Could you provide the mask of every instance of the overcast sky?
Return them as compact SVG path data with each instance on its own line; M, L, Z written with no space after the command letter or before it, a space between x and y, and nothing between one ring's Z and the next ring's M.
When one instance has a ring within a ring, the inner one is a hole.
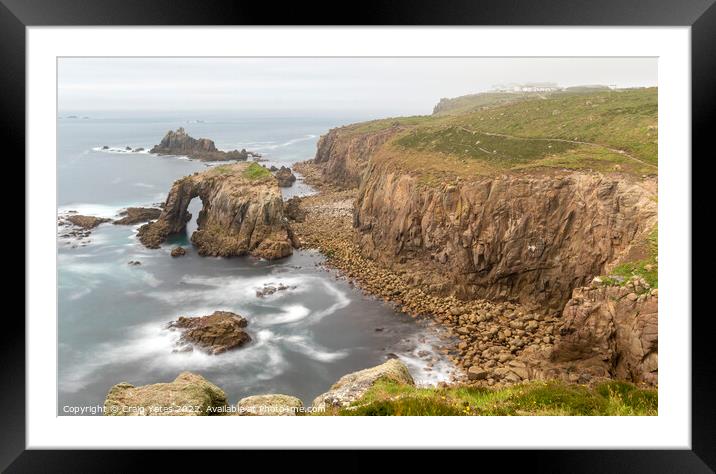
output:
M657 60L653 58L60 58L58 62L58 99L60 111L129 110L162 112L219 110L276 111L383 112L389 114L428 114L439 99L489 90L496 84L534 82L555 82L562 86L600 84L628 87L657 85Z

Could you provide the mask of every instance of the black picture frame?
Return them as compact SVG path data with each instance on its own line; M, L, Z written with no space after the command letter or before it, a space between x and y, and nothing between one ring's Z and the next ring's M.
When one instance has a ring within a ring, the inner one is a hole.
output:
M315 2L310 5L221 0L0 0L0 132L6 157L25 156L25 80L26 26L293 25L428 25L677 26L691 26L692 108L692 156L713 156L712 127L716 104L716 0L531 0L371 1L343 5L337 2ZM692 450L622 450L482 452L478 456L480 465L486 468L495 460L509 459L509 468L527 467L534 472L712 472L716 467L716 395L712 384L716 375L711 355L712 334L710 330L711 311L692 318ZM25 450L25 324L14 314L3 322L6 337L0 346L2 371L0 438L0 468L13 472L63 471L82 472L135 470L149 452ZM345 470L365 471L374 467L355 452L346 453L336 451L322 457L321 464L332 471L332 466L345 466ZM435 457L430 453L413 451L400 462L405 467L414 463L424 467ZM178 459L176 454L165 451L155 454L168 470ZM212 461L220 461L231 453L211 454ZM298 453L292 453L290 462L297 462Z

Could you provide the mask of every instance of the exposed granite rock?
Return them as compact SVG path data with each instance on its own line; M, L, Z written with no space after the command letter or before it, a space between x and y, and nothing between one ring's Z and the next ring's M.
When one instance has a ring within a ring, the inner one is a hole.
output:
M192 416L223 415L228 404L225 392L199 375L188 372L182 372L173 382L148 385L137 387L127 383L121 383L113 386L110 390L104 403L104 415L111 416Z
M278 394L268 394L251 396L239 400L235 414L239 416L293 416L300 415L303 405L301 400L293 396Z
M173 257L178 257L186 255L186 251L183 247L179 246L172 249L170 255Z
M291 187L296 180L296 176L292 172L290 168L284 166L280 166L282 167L274 174L277 180L280 187Z
M411 273L416 283L438 295L454 295L461 298L517 299L521 302L560 310L569 298L573 288L585 284L648 237L657 222L656 192L648 182L631 181L625 178L580 172L487 177L468 182L430 186L421 185L418 177L382 168L380 164L370 164L355 204L354 225L359 234L357 242L365 255L386 266Z
M175 182L170 191L161 214L155 222L142 226L137 233L140 240L148 248L158 248L170 234L182 232L192 216L187 210L191 200L198 196L204 205L197 219L198 229L191 237L192 242L197 248L199 254L205 256L239 256L249 253L255 256L270 259L276 259L291 255L293 246L293 235L283 213L283 202L279 188L270 174L257 178L247 177L245 173L249 167L258 165L244 163L210 168L206 171L185 177Z
M403 128L396 124L390 128L376 132L366 132L354 131L351 126L332 129L325 135L321 136L317 145L317 153L312 162L321 167L324 178L338 186L344 188L359 187L370 158L381 146Z
M301 197L295 196L286 201L284 205L284 212L287 218L292 221L299 222L304 222L306 216L306 212L302 209L301 204L302 200Z
M587 373L592 376L606 376L629 381L658 385L658 293L648 289L643 281L635 281L644 290L638 293L634 289L634 279L624 286L604 285L576 288L564 309L562 317L563 323L560 329L561 337L550 355L551 362L559 363L560 370L569 367L571 373Z
M260 298L271 295L279 291L283 291L291 289L296 289L296 286L289 286L282 283L277 284L279 285L264 284L263 288L256 291L256 296Z
M74 214L66 217L67 221L76 226L86 230L92 229L103 223L111 221L112 220L108 218L104 218L93 216L88 216L84 215Z
M178 131L169 131L164 137L159 144L154 146L149 152L161 155L180 155L204 161L225 161L232 160L245 161L251 156L260 156L244 149L225 152L217 149L213 141L205 138L196 139L188 135L183 127L176 130Z
M220 354L229 350L237 348L251 341L251 337L244 330L248 323L246 319L234 313L226 311L215 311L212 315L197 317L186 317L182 316L169 324L169 328L175 328L182 331L178 353L184 351L186 345L191 344L212 355Z
M121 218L114 221L113 223L117 225L131 225L149 221L156 219L160 216L162 210L157 208L135 207L130 207L120 213Z
M348 407L354 402L358 400L377 382L382 380L391 381L401 384L414 385L414 381L407 368L399 359L391 359L381 365L345 375L332 385L329 391L315 398L312 405L318 409L324 409Z

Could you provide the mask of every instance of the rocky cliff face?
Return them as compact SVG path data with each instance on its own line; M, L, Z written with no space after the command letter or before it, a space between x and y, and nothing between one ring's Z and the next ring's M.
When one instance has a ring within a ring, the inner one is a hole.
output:
M292 253L293 235L284 217L282 196L276 182L271 175L259 178L251 178L250 167L259 165L236 164L216 167L199 174L188 176L175 182L169 193L160 216L156 221L142 226L138 233L139 240L148 248L158 248L170 234L182 232L192 216L187 210L192 199L199 197L204 205L197 219L198 229L190 238L200 254L207 256L239 256L249 253L263 258L272 259L286 257Z
M658 292L650 289L637 279L624 286L594 284L589 287L576 288L563 311L560 341L555 346L550 356L551 361L563 365L572 366L572 372L580 371L595 375L608 376L657 386L658 378Z
M188 135L184 128L180 128L175 131L169 131L164 137L159 144L154 146L149 152L161 155L179 155L205 161L219 161L234 160L245 161L250 156L255 155L245 150L234 150L226 152L218 150L212 140L204 138L196 139Z
M321 167L324 179L344 188L356 187L360 185L363 174L373 153L390 138L402 129L398 125L376 132L350 132L344 127L330 130L326 135L321 136L317 145L317 152L313 162Z
M655 193L648 184L594 173L515 174L433 186L421 185L418 178L408 174L385 170L373 162L367 171L355 205L354 222L363 253L388 266L409 270L416 282L437 294L452 294L461 298L515 299L560 310L569 298L573 288L586 284L593 276L602 274L606 266L630 250L633 242L642 241L658 220Z

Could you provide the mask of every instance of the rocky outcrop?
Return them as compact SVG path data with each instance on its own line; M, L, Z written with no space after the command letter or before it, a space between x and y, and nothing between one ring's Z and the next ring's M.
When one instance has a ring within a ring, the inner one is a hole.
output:
M259 395L251 396L241 399L237 404L235 414L239 416L294 416L302 414L303 404L301 400L293 396L278 394L268 394L266 395Z
M596 282L590 287L576 288L564 309L562 317L563 322L560 332L561 337L550 355L550 361L556 363L559 369L553 372L577 374L581 377L609 377L657 386L658 380L658 294L656 290L650 290L643 280L635 279L623 286L607 285Z
M66 220L75 226L82 228L80 229L88 230L92 229L103 223L111 221L112 219L93 216L88 216L84 215L74 214L66 217Z
M384 265L409 272L415 283L438 295L451 294L464 299L477 297L500 300L511 299L561 311L573 288L584 285L631 249L633 243L642 242L657 222L656 194L648 182L630 181L624 178L587 172L518 174L479 178L472 181L430 186L421 184L419 177L382 168L381 164L371 163L359 192L354 211L354 226L358 233L358 243L365 255Z
M373 386L379 381L391 381L399 384L414 385L414 381L406 366L399 359L391 359L381 365L345 375L332 385L329 391L315 398L313 402L313 407L319 410L335 408L344 408L359 400Z
M317 146L317 151L312 163L321 167L324 178L334 184L344 188L359 187L370 158L380 147L402 129L398 124L377 132L369 132L353 131L351 127L343 127L330 130L327 134L320 137Z
M156 219L160 216L162 210L157 208L135 207L130 207L120 213L121 218L114 221L113 224L118 225L131 225L150 221Z
M104 403L104 414L108 416L195 416L218 415L224 414L228 405L226 394L220 388L198 375L188 372L183 372L171 383L160 383L138 387L125 383L114 385L110 390Z
M244 330L248 323L246 319L234 313L226 311L215 311L212 315L197 317L181 317L169 324L169 328L182 330L182 334L179 341L177 352L184 352L194 346L210 354L215 355L237 348L251 341L251 337Z
M257 156L257 155L244 149L240 150L224 151L218 150L212 140L205 138L196 139L188 135L184 128L180 128L175 131L169 131L164 137L159 144L154 146L150 151L150 153L161 155L178 155L200 160L205 161L227 161L232 160L245 161L251 156Z
M283 213L283 203L280 191L275 181L266 170L265 175L253 173L253 168L261 165L242 163L211 168L204 172L185 177L175 182L169 193L160 216L156 221L141 227L138 232L139 240L148 248L158 248L169 235L183 231L191 216L187 209L192 199L199 196L203 205L197 220L198 230L190 237L200 255L229 257L249 254L268 259L276 259L291 255L293 246L293 235Z
M284 166L280 166L282 167L277 171L276 170L275 176L277 180L280 187L291 187L296 180L296 176L292 172L290 168Z
M170 255L173 257L178 257L186 255L186 251L183 247L179 246L172 249Z
M287 218L292 221L297 222L304 222L306 215L306 211L301 207L302 197L294 196L286 201L284 205L284 211Z

